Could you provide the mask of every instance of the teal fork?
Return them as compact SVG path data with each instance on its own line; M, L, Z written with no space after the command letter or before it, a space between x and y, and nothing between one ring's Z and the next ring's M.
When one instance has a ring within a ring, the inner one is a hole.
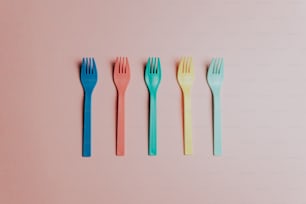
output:
M157 92L161 79L161 70L160 59L155 57L153 58L149 58L146 65L145 72L145 81L148 88L149 94L150 92L150 103L149 134L149 149L148 151L149 155L154 156L157 154L157 133L156 106L156 98Z
M83 58L82 62L81 71L81 81L84 91L84 114L83 123L84 121L83 128L83 141L82 156L85 157L90 157L91 155L91 99L92 93L97 82L97 71L96 64L94 58Z
M224 77L224 62L223 58L213 58L208 69L207 80L213 95L213 117L214 123L213 121L214 147L214 155L219 157L222 153L222 141L221 120L221 113L220 96L220 92Z

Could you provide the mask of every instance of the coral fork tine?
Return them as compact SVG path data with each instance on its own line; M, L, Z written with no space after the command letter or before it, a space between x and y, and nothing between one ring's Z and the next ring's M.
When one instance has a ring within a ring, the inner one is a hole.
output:
M117 90L117 98L118 96L117 103L117 127L116 146L116 155L121 156L125 155L125 94L130 78L130 69L128 59L127 57L117 57L116 60L114 70L114 80Z

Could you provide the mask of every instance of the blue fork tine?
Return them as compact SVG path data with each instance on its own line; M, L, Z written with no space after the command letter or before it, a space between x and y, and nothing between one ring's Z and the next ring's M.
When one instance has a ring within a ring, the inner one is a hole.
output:
M94 58L92 58L93 70L93 74L97 75L95 74L97 74L97 70L96 65Z

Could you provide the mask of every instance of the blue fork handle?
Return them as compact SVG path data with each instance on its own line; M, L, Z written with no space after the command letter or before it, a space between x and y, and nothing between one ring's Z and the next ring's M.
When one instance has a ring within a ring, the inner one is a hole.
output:
M151 93L150 96L150 111L149 128L149 155L153 156L157 155L157 144L156 123L157 123L156 118L156 93Z
M86 92L85 91L84 108L84 121L83 132L83 141L82 156L85 157L90 157L91 155L91 95L93 94Z
M220 101L220 95L219 93L215 93L214 95L213 93L213 99L214 105L213 103L214 115L214 132L213 130L214 136L214 140L213 138L214 144L214 154L215 156L219 156L222 155L222 140L221 123L221 118Z

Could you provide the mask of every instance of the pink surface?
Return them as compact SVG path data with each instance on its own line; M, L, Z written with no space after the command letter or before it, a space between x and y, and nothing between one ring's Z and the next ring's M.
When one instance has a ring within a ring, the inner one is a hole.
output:
M0 79L0 204L99 204L104 203L117 204L121 203L142 204L170 203L221 204L306 204L306 178L306 94L305 89L306 77L306 2L299 0L254 0L186 1L180 0L132 1L20 0L0 0L0 56L1 62ZM205 79L206 67L211 58L222 55L225 59L225 80L222 93L223 133L223 156L217 158L212 156L212 144L211 95ZM185 55L193 56L196 75L192 96L194 156L183 156L181 100L181 92L176 80L176 65L180 57ZM83 56L94 56L98 65L99 80L93 95L92 133L93 157L89 159L81 158L82 116L83 91L79 78L79 64ZM132 76L126 95L126 157L115 157L115 111L116 91L112 78L112 64L116 56L129 56ZM158 157L147 157L147 144L148 92L143 79L143 66L148 56L161 56L163 76L158 95Z

